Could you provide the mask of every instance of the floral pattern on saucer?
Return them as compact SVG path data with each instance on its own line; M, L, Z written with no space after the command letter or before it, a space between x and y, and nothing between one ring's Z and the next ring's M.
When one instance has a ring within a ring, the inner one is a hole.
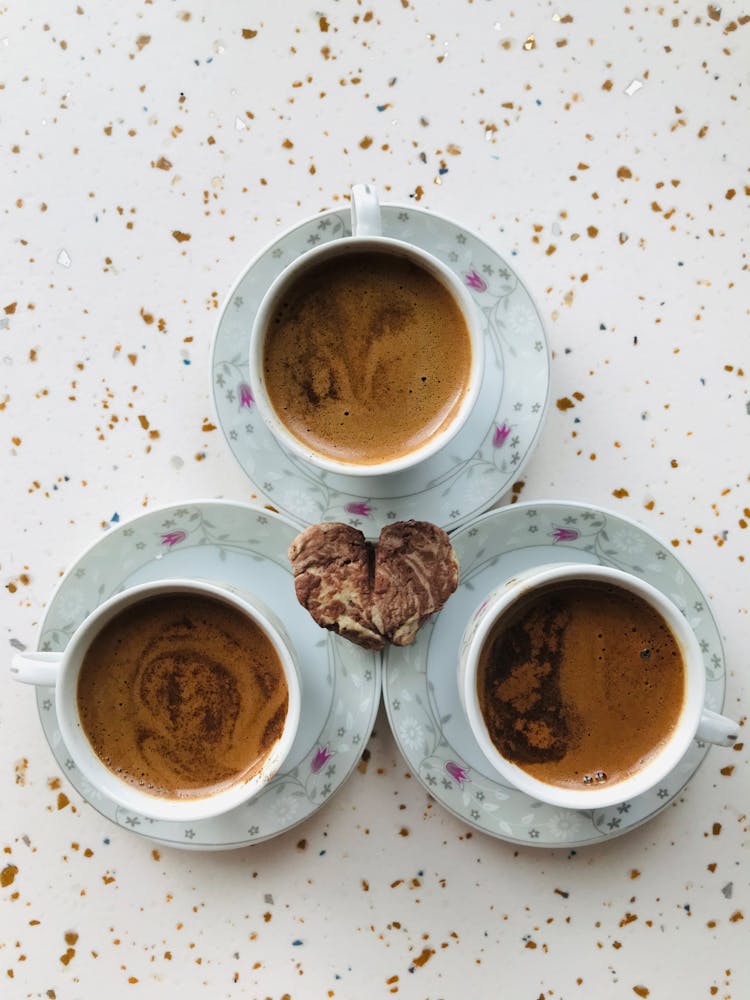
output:
M63 650L79 623L100 603L126 587L149 580L193 576L218 581L258 596L281 618L300 657L303 709L298 733L283 769L255 799L220 817L188 824L153 820L126 811L91 787L72 761L62 741L57 721L53 688L37 688L37 701L43 728L54 755L73 785L99 812L121 826L172 846L208 850L247 846L280 834L312 815L338 790L358 763L374 725L381 689L380 655L363 650L318 627L296 601L286 550L298 529L281 516L249 505L219 501L198 501L148 513L117 527L90 547L66 573L52 599L42 627L39 649Z
M703 653L707 680L706 706L720 712L725 692L725 665L721 639L707 599L674 553L638 524L620 516L584 505L550 501L518 504L487 513L451 536L461 569L460 586L441 612L420 631L414 646L387 650L384 673L384 697L389 720L398 744L412 770L430 794L454 814L482 832L512 842L540 846L581 846L598 843L639 826L670 804L702 762L709 747L696 741L661 785L633 799L605 809L579 811L542 804L497 778L479 749L464 717L457 686L458 646L467 621L489 591L518 572L546 563L563 562L598 563L616 567L644 579L664 593L686 616L698 638Z
M531 297L509 264L483 240L455 223L419 209L382 205L383 233L424 247L451 268L472 292L484 324L486 339L485 371L478 401L469 419L444 452L407 473L376 479L344 477L315 469L284 451L267 429L255 407L248 375L249 338L256 310L268 286L287 264L313 246L351 233L349 212L330 212L308 220L280 237L260 254L239 279L223 308L212 351L212 384L217 417L233 454L252 481L282 510L306 523L335 520L347 522L374 537L387 522L411 518L426 519L450 529L460 526L501 498L517 479L537 439L547 407L549 384L549 351L543 326Z

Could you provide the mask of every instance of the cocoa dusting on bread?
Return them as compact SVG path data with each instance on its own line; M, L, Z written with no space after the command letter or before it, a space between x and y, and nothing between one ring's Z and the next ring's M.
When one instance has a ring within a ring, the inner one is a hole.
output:
M411 520L385 526L376 545L367 541L361 531L341 523L319 524L309 527L294 539L289 549L297 598L318 624L366 648L380 651L387 641L399 646L412 644L420 627L429 616L440 609L457 587L459 572L458 563L446 532L431 523Z

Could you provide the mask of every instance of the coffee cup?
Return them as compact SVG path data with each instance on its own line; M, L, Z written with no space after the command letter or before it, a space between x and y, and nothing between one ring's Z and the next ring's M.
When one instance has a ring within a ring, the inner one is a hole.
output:
M94 788L130 811L157 820L194 821L222 814L253 798L270 782L288 754L299 725L301 695L295 651L280 622L258 598L224 585L195 580L173 579L136 585L106 600L79 625L63 652L22 652L13 657L10 674L20 682L55 687L55 705L61 736L74 763Z
M458 690L471 731L487 760L501 778L539 801L576 810L612 806L652 789L676 766L695 739L730 747L738 737L738 723L705 708L706 678L701 647L684 614L659 590L633 575L606 566L563 563L539 567L512 578L493 591L474 613L463 634L459 654Z
M257 311L250 338L249 375L251 389L261 417L279 444L290 453L325 471L352 476L379 476L408 470L443 449L465 423L477 400L483 371L484 339L477 306L456 275L433 255L405 241L382 235L378 197L369 185L352 187L352 236L334 239L311 249L289 264L269 287Z

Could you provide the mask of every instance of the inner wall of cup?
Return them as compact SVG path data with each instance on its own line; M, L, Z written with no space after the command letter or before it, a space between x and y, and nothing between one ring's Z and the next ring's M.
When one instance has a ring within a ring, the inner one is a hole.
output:
M558 800L552 804L586 808L622 801L650 788L679 762L695 735L704 701L705 677L702 655L689 623L664 595L643 581L608 567L569 565L563 567L551 567L543 579L530 585L520 585L517 593L501 593L495 608L489 608L471 643L469 668L462 684L467 716L485 754L500 773L527 793ZM498 620L511 612L518 602L537 591L578 580L607 583L628 591L646 601L666 624L678 646L683 661L683 703L670 737L641 770L606 788L575 789L544 782L503 756L492 741L481 707L478 688L479 664L484 645Z
M484 344L473 300L455 276L436 259L418 248L389 237L345 237L303 254L282 273L266 294L255 321L255 335L251 343L250 378L261 413L271 425L273 432L290 449L323 466L359 474L376 473L382 467L406 467L422 461L441 447L457 433L467 418L479 394L484 358ZM338 257L369 252L387 254L407 259L436 279L449 293L460 310L470 338L471 354L469 385L456 415L450 425L415 451L381 463L362 464L343 461L315 452L291 433L271 402L265 387L264 364L265 342L271 319L280 301L292 286L303 277L307 270Z

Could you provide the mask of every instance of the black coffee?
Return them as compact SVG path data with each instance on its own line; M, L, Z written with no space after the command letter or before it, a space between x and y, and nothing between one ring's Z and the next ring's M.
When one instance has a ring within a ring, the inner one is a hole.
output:
M472 355L468 330L462 313L452 294L437 278L404 257L377 252L340 255L309 270L290 288L269 321L263 364L266 388L275 411L290 432L312 450L332 459L367 465L401 457L422 446L454 420L468 387Z
M235 607L216 599L190 593L148 598L125 609L104 627L87 651L78 679L77 700L83 729L96 754L117 775L144 792L175 798L203 797L249 779L260 769L281 734L288 709L288 691L282 665L272 644L263 631Z
M518 600L487 638L480 660L478 691L481 709L494 745L507 758L534 777L549 784L578 788L619 782L640 769L668 740L679 718L685 695L685 669L681 651L668 625L646 601L628 591L606 583L584 581L553 585Z

